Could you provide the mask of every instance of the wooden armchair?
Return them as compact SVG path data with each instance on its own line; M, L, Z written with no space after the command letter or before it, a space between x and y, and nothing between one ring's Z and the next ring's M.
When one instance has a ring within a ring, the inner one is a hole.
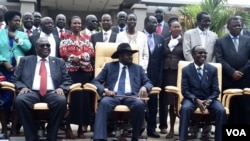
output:
M183 96L181 92L181 83L182 73L182 69L190 63L192 62L184 61L179 61L178 66L178 67L177 86L167 86L165 87L165 91L175 95L175 112L176 116L180 117L181 102L183 98ZM239 89L228 89L224 91L223 92L223 96L221 93L220 96L219 95L218 100L220 100L226 111L227 118L229 115L229 108L230 102L232 97L241 95L243 94L243 90ZM213 124L214 122L212 115L211 115L207 109L206 110L204 113L201 112L199 108L197 108L194 112L194 113L191 119L196 122L197 121L199 125ZM219 87L221 91L222 81L222 67L220 63L209 63L211 64L217 68L218 72L218 77Z
M117 59L112 59L111 56L116 50L119 44L115 43L106 43L98 42L95 47L96 54L95 55L95 76L97 76L100 72L106 63L113 61L117 61ZM123 121L129 121L130 119L129 117L130 113L130 109L125 105L117 105L114 109L113 113L111 114L110 119L114 120L118 122ZM85 83L83 87L84 90L89 92L93 94L95 98L94 103L93 110L96 114L96 112L98 105L98 100L102 99L101 98L98 93L97 90L96 86L93 85L89 83ZM159 94L161 90L161 88L155 87L153 87L150 93L151 94ZM134 53L136 54L133 54L133 63L134 63L138 64L139 60L138 53ZM133 44L131 44L132 49L138 49L137 45ZM117 134L115 135L119 136L121 134L116 132Z
M34 119L39 121L46 122L49 120L50 111L47 103L43 102L39 102L35 104L34 103L33 109L33 113ZM82 84L80 83L76 83L71 85L68 93L66 94L67 98L67 110L64 117L66 118L69 114L69 106L71 102L71 95L80 91L82 91ZM14 100L15 98L15 97L18 93L15 88L15 85L9 82L5 81L3 82L1 82L2 87L0 89L7 89L12 91L14 95ZM16 115L15 110L14 108L13 117L12 126L11 128L13 136L17 135L16 130L18 122L18 118ZM20 60L20 58L18 58L17 63L18 64ZM41 136L42 138L45 136ZM41 134L44 135L44 134L45 133ZM44 130L46 129L42 129ZM46 131L42 131L44 132Z

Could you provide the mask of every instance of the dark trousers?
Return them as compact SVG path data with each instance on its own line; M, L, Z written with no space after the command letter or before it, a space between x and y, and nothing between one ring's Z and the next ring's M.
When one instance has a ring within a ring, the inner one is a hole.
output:
M194 111L197 107L197 105L188 99L183 99L180 114L180 122L179 129L180 141L187 141L188 129L191 117ZM222 104L217 100L215 100L209 105L208 109L211 114L215 117L215 141L222 141L222 125L225 124L226 120L226 112Z
M59 94L48 92L45 96L41 97L37 91L33 91L33 93L29 93L20 95L17 96L15 102L15 107L17 115L23 125L25 137L26 141L38 141L37 130L35 123L35 119L33 117L33 105L36 103L41 102L47 102L50 109L51 116L50 114L49 118L50 117L48 122L47 133L47 141L56 141L57 139L57 133L63 118L66 111L66 97L63 95L57 95Z
M141 100L133 98L127 98L113 97L109 97L107 96L102 98L98 106L98 108L97 113L95 118L94 133L94 139L102 139L106 140L107 138L107 123L108 115L112 112L115 107L116 106L120 104L126 105L130 108L132 120L132 128L133 126L132 133L132 139L138 139L144 121L146 104Z
M158 108L158 95L151 95L149 100L147 104L148 108L147 112L147 116L146 121L147 119L147 133L150 133L155 132L156 124L157 106Z

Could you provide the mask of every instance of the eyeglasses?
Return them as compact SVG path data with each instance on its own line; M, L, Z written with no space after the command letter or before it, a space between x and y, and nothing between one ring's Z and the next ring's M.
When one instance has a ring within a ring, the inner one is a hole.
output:
M207 52L201 51L195 53L202 55L200 54L205 54L206 56Z
M42 48L46 48L44 47L50 48L50 44L40 44L39 47Z

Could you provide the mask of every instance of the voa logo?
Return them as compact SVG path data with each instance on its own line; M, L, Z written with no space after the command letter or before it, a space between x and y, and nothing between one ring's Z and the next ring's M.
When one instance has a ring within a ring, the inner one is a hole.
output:
M226 129L226 132L228 136L246 136L246 133L244 129Z

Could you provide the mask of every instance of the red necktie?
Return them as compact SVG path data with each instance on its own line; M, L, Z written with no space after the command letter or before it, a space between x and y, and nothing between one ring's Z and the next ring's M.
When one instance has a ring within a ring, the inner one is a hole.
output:
M63 31L64 30L60 29L60 38L62 38Z
M161 35L162 31L161 30L161 24L159 23L158 22L157 31L156 30L157 34Z
M26 31L28 36L31 36L31 30L28 30Z
M47 73L45 63L46 59L42 58L44 59L41 59L41 64L39 73L40 75L40 91L39 91L41 96L42 96L46 95L47 91Z

